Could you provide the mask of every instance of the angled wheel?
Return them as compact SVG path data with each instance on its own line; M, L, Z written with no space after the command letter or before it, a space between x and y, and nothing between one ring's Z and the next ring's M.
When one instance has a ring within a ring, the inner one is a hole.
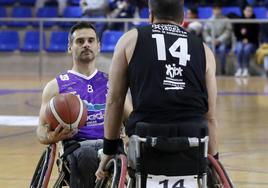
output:
M52 144L48 146L42 154L40 158L34 173L31 181L30 188L47 188L51 174L55 158L56 152L56 144Z
M223 166L220 162L221 161L216 160L213 156L209 155L208 156L209 165L208 174L208 187L211 188L216 188L220 187L225 188L234 188L234 186L231 180Z
M116 155L116 157L110 160L107 165L106 168L106 169L109 173L109 175L105 178L102 180L97 182L95 188L124 188L125 186L126 179L127 165L127 160L125 155L123 154L119 154L121 155Z

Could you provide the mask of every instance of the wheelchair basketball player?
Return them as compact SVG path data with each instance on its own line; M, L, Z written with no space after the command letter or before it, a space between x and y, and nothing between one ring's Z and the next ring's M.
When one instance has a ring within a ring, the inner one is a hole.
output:
M99 53L100 49L100 42L94 26L86 22L81 22L74 25L70 30L68 40L68 51L72 56L73 62L72 69L67 71L68 72L59 75L45 86L42 96L42 100L40 112L40 121L37 130L37 137L42 144L52 144L63 140L63 145L67 145L71 141L84 142L80 146L67 156L71 171L70 178L70 188L93 187L95 186L95 173L97 169L99 160L98 155L98 150L102 148L103 144L103 134L104 114L106 102L108 75L96 69L96 57ZM73 130L66 126L59 124L55 130L52 130L46 121L45 112L46 106L49 102L51 98L62 93L72 93L78 96L87 104L88 114L86 125L78 130ZM126 118L132 109L131 104L126 102L125 114Z
M183 12L184 0L148 0L151 25L136 28L129 31L123 35L117 44L113 57L109 77L109 87L104 126L104 143L103 150L104 156L101 161L96 175L98 180L103 179L106 174L104 169L107 163L114 155L118 146L122 115L127 90L130 88L133 105L133 110L128 120L126 127L126 132L129 137L136 133L136 128L138 123L143 122L151 124L166 124L179 125L189 124L196 129L186 131L185 137L200 137L196 131L200 125L207 127L209 139L208 148L208 153L218 159L218 141L217 134L216 103L217 89L215 73L216 71L216 65L214 56L211 50L196 36L188 32L180 26L183 20L184 10Z

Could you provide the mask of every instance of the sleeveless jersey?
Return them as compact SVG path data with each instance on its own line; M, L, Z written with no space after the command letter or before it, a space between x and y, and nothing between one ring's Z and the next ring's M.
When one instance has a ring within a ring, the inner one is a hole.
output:
M94 139L103 138L104 129L104 117L106 102L107 86L108 76L104 73L96 70L92 75L88 77L72 70L69 70L66 74L62 74L56 77L57 82L59 87L59 93L72 93L80 97L87 105L88 114L87 121L86 125L79 129L78 133L73 137L76 139Z
M143 121L151 123L175 123L190 117L203 117L208 110L208 98L206 88L205 76L206 68L206 61L203 43L199 38L189 33L179 26L171 24L154 24L138 28L137 27L138 35L136 46L128 68L129 85L133 101L133 111L130 115L126 130L129 135L133 134L134 129L136 122Z

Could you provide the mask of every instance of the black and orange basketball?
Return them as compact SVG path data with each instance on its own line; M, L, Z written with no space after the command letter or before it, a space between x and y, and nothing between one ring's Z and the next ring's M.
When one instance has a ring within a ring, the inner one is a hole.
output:
M52 98L46 107L46 120L53 130L60 124L70 126L70 129L80 128L85 125L87 118L87 111L86 104L78 97L77 96L70 93L63 93L65 94L60 94Z

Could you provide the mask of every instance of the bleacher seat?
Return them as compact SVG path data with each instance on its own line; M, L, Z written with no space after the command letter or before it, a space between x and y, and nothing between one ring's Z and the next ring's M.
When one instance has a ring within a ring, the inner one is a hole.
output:
M201 19L206 19L211 17L212 15L212 7L198 7L198 17Z
M32 18L32 9L29 7L22 7L18 6L20 7L14 7L12 10L12 17L15 18ZM11 27L25 27L30 25L30 22L26 21L10 21L12 22L8 22L7 25Z
M266 19L267 17L267 9L264 7L254 7L253 10L255 15L257 19Z
M80 2L80 0L68 0L68 4L73 5L79 6Z
M53 18L58 17L58 11L57 7L49 6L45 7L42 7L38 9L36 16L38 18ZM44 22L44 27L50 27L56 24L54 23L56 22ZM39 23L38 22L34 22L33 25L35 26L39 26Z
M15 2L15 0L0 0L0 5L9 6L9 5L13 5Z
M145 7L146 8L142 8L139 13L140 14L140 18L149 18L149 9Z
M68 32L64 31L54 31L52 32L51 33L51 34L49 42L49 46L46 50L49 52L66 52L68 47Z
M139 15L141 19L148 19L149 17L149 9L146 7L142 8L139 12ZM149 20L146 22L142 22L134 24L136 26L141 26L148 25L149 24ZM130 26L131 28L131 25Z
M123 34L123 31L105 31L102 35L101 52L113 52L116 44L119 39Z
M227 15L230 13L234 13L239 16L243 16L242 15L240 7L234 6L230 6L232 7L223 7L222 10L222 14L226 16Z
M16 31L0 31L0 51L5 52L11 52L16 50L19 49L19 33Z
M24 38L23 47L22 46L21 51L28 52L39 52L40 50L40 32L38 31L27 31L25 34ZM45 35L43 35L43 49L45 49L45 45L46 41L45 39Z
M7 12L5 7L4 6L0 6L0 18L3 18L7 17ZM6 25L6 22L2 21L0 21L0 26Z
M17 2L21 5L23 5L34 6L36 2L36 0L16 0L16 2Z
M82 9L78 6L69 6L64 9L63 17L66 18L78 18L82 17ZM69 22L61 22L59 25L62 27L70 27L75 23Z

